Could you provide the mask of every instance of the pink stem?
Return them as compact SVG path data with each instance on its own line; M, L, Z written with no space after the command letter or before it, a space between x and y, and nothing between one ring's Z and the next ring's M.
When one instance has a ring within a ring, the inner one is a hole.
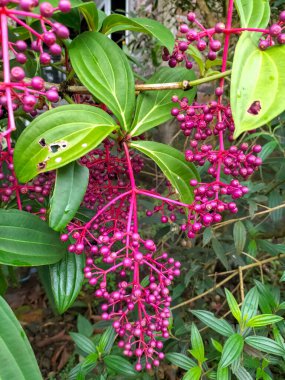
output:
M11 14L8 16L18 24L23 26L23 27L29 31L38 38L41 39L42 39L42 36L32 28L29 26L24 22L19 19Z
M187 204L174 200L167 198L149 191L145 190L142 190L138 189L136 190L137 194L139 194L147 196L158 199L164 202L171 203L172 203L178 206L183 207L189 208L189 204Z

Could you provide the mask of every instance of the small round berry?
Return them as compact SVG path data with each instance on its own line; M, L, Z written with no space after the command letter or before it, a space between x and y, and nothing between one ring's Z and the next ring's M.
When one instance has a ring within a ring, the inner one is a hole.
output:
M46 92L46 96L48 100L54 103L58 102L59 98L59 96L56 90L51 90L53 89L49 90Z
M278 36L281 32L282 30L281 26L277 24L273 24L269 29L269 34L274 37Z
M189 12L187 16L188 21L190 22L194 22L196 18L196 16L194 12Z
M221 42L218 40L211 40L210 43L210 49L215 52L219 51L221 48Z
M223 33L223 32L225 29L225 24L221 22L220 22L216 24L215 27L215 32L218 33Z
M204 51L206 49L207 45L207 43L203 40L202 39L198 41L197 44L197 49L200 51Z
M277 40L279 44L285 44L285 33L282 33L278 35Z
M23 80L25 76L25 71L20 67L16 66L11 69L11 75L13 80L17 81L21 81Z
M187 24L182 24L179 29L181 33L185 34L188 33L189 29Z
M54 13L54 9L52 5L53 4L51 4L47 2L44 2L40 4L40 12L42 16L47 17L47 18L52 17L53 13Z
M69 0L60 0L58 6L58 7L61 12L66 13L70 12L71 8L71 4Z
M285 22L285 11L282 11L279 16L279 20L282 22Z

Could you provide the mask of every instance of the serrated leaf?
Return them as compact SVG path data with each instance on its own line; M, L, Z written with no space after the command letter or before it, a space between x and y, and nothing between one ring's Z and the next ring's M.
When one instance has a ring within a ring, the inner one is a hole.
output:
M85 167L80 165L76 162L73 162L57 170L55 184L53 194L50 203L49 223L50 227L57 231L62 230L71 220L75 215L83 199L87 188L89 177L89 170Z
M110 115L98 108L86 105L75 104L69 105L61 106L46 112L34 119L19 137L16 144L14 154L14 159L15 171L18 179L22 182L27 182L40 173L56 169L76 160L93 149L98 145L113 131L118 127Z
M273 340L266 337L258 336L250 336L246 338L245 337L245 342L250 346L262 352L279 356L284 356L285 354L285 349L278 343Z
M85 255L77 255L73 253L70 253L66 250L64 258L59 262L55 264L49 266L49 270L52 290L53 294L54 301L57 309L60 314L62 314L72 306L76 299L82 287L84 276L83 270L85 263Z
M266 325L277 323L284 319L283 318L277 315L271 314L261 314L263 315L258 315L254 317L251 318L246 324L247 327L257 327L268 326Z
M24 331L9 306L4 299L0 296L0 317L1 321L0 326L0 359L1 363L0 368L0 376L1 380L10 380L14 379L21 380L30 380L32 375L33 380L43 380L33 352L27 337Z
M191 310L191 313L194 315L205 324L212 329L220 334L224 336L230 336L235 333L234 332L234 331L230 324L224 320L216 318L213 313L207 311L199 310Z
M285 94L285 45L275 46L262 52L258 47L256 39L252 38L250 33L246 32L240 37L235 51L231 79L231 104L233 117L235 124L234 138L237 138L243 132L255 129L264 125L276 117L285 109L285 105L283 101ZM252 113L252 107L257 108ZM267 95L270 94L270 99Z
M185 355L180 353L167 353L165 357L166 357L166 359L174 365L185 370L188 370L197 365L196 364L192 359L191 359Z
M130 146L142 152L153 160L157 164L179 194L181 201L189 205L193 200L193 191L189 183L190 179L195 178L199 180L199 175L195 167L191 164L185 161L184 155L176 149L164 144L150 141L138 141L130 143Z
M137 136L152 128L157 126L169 120L173 117L171 114L171 109L175 106L171 99L173 95L177 95L179 97L187 97L189 101L189 104L191 104L196 93L196 87L186 92L182 90L177 90L142 91L137 98L135 114L130 131L130 135ZM145 83L158 83L181 82L184 80L190 81L195 79L196 77L193 71L180 67L173 69L166 67L162 67Z
M76 345L80 350L87 354L95 353L96 352L96 348L93 342L88 338L80 333L71 332L69 333Z
M130 126L133 115L135 100L135 90L134 77L129 63L125 55L118 45L106 36L97 32L85 32L76 37L72 42L69 51L72 65L82 84L86 86L91 93L111 110L118 119L122 129L127 130Z
M120 356L116 355L109 355L104 357L104 361L107 367L112 370L116 372L116 374L119 374L127 376L133 376L137 378L138 374L130 363L124 358Z
M245 246L247 233L244 225L241 221L237 221L234 225L233 231L233 235L235 247L237 252L237 254L241 254Z
M109 16L104 20L102 28L102 33L106 34L110 34L118 31L127 30L133 31L135 32L148 34L156 38L160 45L165 46L170 52L173 50L175 41L174 37L170 30L159 22L149 18L131 18L118 14L114 14Z
M36 266L52 264L58 262L64 255L66 247L60 240L59 234L54 231L43 221L37 216L26 212L13 209L8 210L0 209L0 263L15 266Z
M225 344L223 348L221 359L219 363L219 367L220 365L222 369L223 368L227 367L240 357L241 354L243 350L244 342L243 338L241 335L237 334L232 334L225 343Z
M244 300L241 308L242 318L243 320L247 320L252 318L257 312L258 307L259 295L257 290L254 286L247 294Z
M201 378L202 372L202 368L198 367L200 366L195 366L186 372L182 380L199 380Z
M226 296L228 305L229 305L230 309L232 314L239 323L241 320L241 312L238 304L236 300L232 294L228 289L225 289Z
M266 28L268 24L270 17L270 6L268 0L235 0L235 6L239 14L242 29L243 28L249 27L254 28Z

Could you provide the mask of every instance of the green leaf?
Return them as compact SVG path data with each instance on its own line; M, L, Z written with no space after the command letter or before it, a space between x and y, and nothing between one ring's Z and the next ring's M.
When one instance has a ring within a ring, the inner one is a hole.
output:
M190 351L193 356L200 362L204 362L205 358L204 356L205 354L204 350L204 346L202 338L195 324L193 323L191 327L191 340L192 350Z
M120 374L128 376L133 376L137 378L138 374L130 363L124 358L120 356L116 355L109 355L104 357L104 361L107 367L112 370L116 372L116 374Z
M85 2L87 3L83 3L78 6L79 11L81 12L85 19L87 23L89 30L96 31L98 30L99 22L99 17L97 8L95 2Z
M244 225L241 221L237 221L234 225L233 231L233 235L235 247L238 255L240 255L242 252L245 246L246 240L247 232Z
M284 282L285 280L285 271L284 271L280 279L280 282Z
M56 307L59 313L62 314L68 309L70 308L76 299L81 289L83 283L84 277L83 269L85 262L85 255L77 255L73 253L70 253L66 250L64 258L59 262L50 266L49 269L51 282L51 286L53 294Z
M174 353L167 353L166 355L166 359L174 365L185 370L188 370L197 365L196 364L192 359L191 359L185 355L180 353L172 352Z
M251 319L253 316L257 314L258 305L259 297L256 287L254 287L248 292L243 302L241 310L242 314L242 319L245 320Z
M223 347L221 343L216 340L212 338L211 337L211 341L214 347L217 351L221 353L223 349Z
M258 336L250 336L246 338L245 339L245 343L254 348L262 352L279 356L284 356L285 354L285 349L278 343L273 340L266 337Z
M56 169L65 165L79 158L96 147L113 131L117 128L115 121L105 112L98 108L86 105L75 104L62 106L51 110L44 113L32 121L28 128L21 134L15 146L14 159L15 171L18 179L22 182L27 182L40 173Z
M261 161L265 161L267 157L269 157L277 147L278 145L279 144L275 141L270 141L262 146L262 150L259 155L259 157L263 160Z
M283 318L277 315L271 314L261 314L263 315L258 315L251 318L246 324L247 327L257 327L268 326L266 325L277 323L284 319Z
M89 169L80 165L76 162L73 162L57 170L54 191L50 203L49 226L57 231L62 230L70 221L76 213L83 199L87 188L89 177Z
M259 304L263 314L272 314L274 310L278 309L278 305L279 301L277 302L272 291L272 288L267 285L264 284L257 280L254 280L255 284L259 294Z
M149 91L142 91L137 98L135 114L130 133L133 136L137 136L152 128L157 126L173 118L171 114L171 110L175 105L172 101L172 96L176 95L180 98L183 97L187 97L191 105L196 93L196 87L186 92L182 90L171 90ZM158 83L181 82L184 80L190 81L195 79L195 75L193 71L180 67L174 69L167 67L162 67L145 83L148 84Z
M217 376L217 380L229 380L229 371L228 367L223 368L219 367L218 366Z
M111 326L109 326L102 335L100 339L99 343L97 347L98 352L101 353L109 354L111 350L113 345L116 338L116 333L113 327Z
M235 5L240 17L241 25L242 28L250 27L253 28L266 28L268 24L270 17L270 6L268 0L235 0Z
M0 368L0 376L1 380L30 380L32 375L32 380L43 380L33 352L29 342L24 331L9 306L4 299L0 296L0 317L1 321L0 326L0 359L1 363Z
M81 351L87 354L95 353L96 352L96 348L92 340L81 334L79 333L71 332L69 333L76 345Z
M193 201L193 191L189 183L190 179L199 179L199 175L194 165L185 161L184 155L179 151L167 145L155 142L147 141L138 141L130 143L130 146L142 152L153 160L157 164L179 194L181 202L189 204Z
M229 269L229 265L225 250L225 249L221 243L215 238L213 238L212 241L212 246L213 250L217 257L223 265L227 271Z
M251 375L250 374L244 367L239 365L235 370L232 370L233 374L234 373L238 380L253 380Z
M60 241L59 234L49 228L47 224L38 217L27 212L16 210L6 210L2 209L0 212L0 263L15 266L37 266L51 264L58 262L63 257L65 250L65 245Z
M116 43L103 34L95 32L86 32L76 37L72 42L69 51L72 65L82 84L86 86L90 92L110 109L118 119L122 129L127 130L130 126L133 114L135 103L135 90L134 77L128 60L123 52Z
M226 296L228 305L229 305L230 309L232 314L239 323L241 320L241 312L238 304L235 298L232 294L228 289L225 289Z
M205 67L206 69L205 62L203 56L199 50L193 45L189 45L187 50L187 54L192 57L197 64L198 65L201 76L204 76L205 74Z
M212 329L220 334L224 336L230 336L235 333L234 332L234 331L230 324L224 320L216 318L213 313L207 311L199 310L191 310L191 313L194 315L205 324Z
M224 347L223 348L221 359L219 365L223 368L227 367L240 357L241 354L243 350L244 342L243 337L240 335L236 333L236 334L231 335L225 343Z
M235 51L231 79L231 95L230 93L232 111L235 124L234 138L237 138L243 132L255 129L264 125L280 114L285 108L285 104L283 100L285 96L285 45L275 46L263 51L258 48L256 41L252 38L250 33L244 33L238 43ZM250 108L255 104L262 108L257 108L257 114L250 112Z
M119 31L125 30L129 30L140 33L145 33L150 35L157 39L161 46L165 46L171 53L175 43L175 39L171 31L166 27L157 21L149 18L129 18L125 16L117 14L114 14L109 16L104 20L102 29L102 33L106 34L110 34Z
M200 379L202 374L202 370L199 366L195 366L186 372L182 380L198 380Z
M84 335L87 337L91 337L94 329L93 326L87 318L80 314L78 314L77 323L77 329L79 333Z

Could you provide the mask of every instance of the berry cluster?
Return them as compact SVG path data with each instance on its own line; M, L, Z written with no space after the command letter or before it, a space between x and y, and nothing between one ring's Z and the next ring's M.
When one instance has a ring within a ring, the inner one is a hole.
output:
M278 23L271 25L268 31L268 33L264 33L259 42L259 47L261 50L265 50L269 47L275 45L276 43L281 44L285 44L285 35L284 31L285 27L285 11L282 11L279 16L279 18Z

